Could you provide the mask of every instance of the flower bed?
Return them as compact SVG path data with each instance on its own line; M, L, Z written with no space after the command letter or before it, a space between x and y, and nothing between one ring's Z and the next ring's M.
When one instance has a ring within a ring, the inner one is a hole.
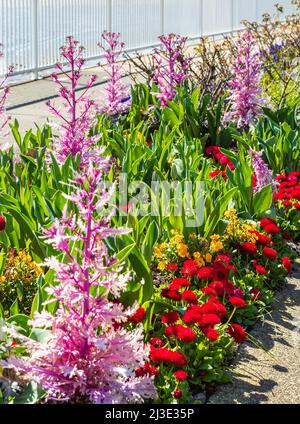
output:
M17 121L10 126L19 150L12 147L0 152L0 301L1 333L0 402L9 403L103 403L137 402L180 403L191 402L194 394L212 384L228 381L228 364L238 344L256 342L247 330L265 313L277 289L281 288L292 269L293 254L289 244L299 241L300 128L298 116L300 99L288 92L293 78L267 79L281 67L278 54L294 59L298 53L283 22L280 49L274 45L275 23L270 21L270 39L250 23L237 41L229 38L220 45L229 49L223 58L217 45L205 53L206 41L202 39L195 56L186 53L186 38L173 34L160 37L161 47L153 52L153 69L144 69L150 81L128 87L121 81L124 46L119 34L104 32L99 48L104 51L109 79L106 98L92 101L89 93L96 79L92 75L82 91L78 91L84 66L83 49L72 36L61 49L62 62L52 76L65 107L59 109L53 101L47 104L58 123L21 136ZM0 130L7 132L7 122L4 105L9 92L4 83L0 87ZM219 57L212 79L204 81L196 68L200 54L202 72L214 69L214 58ZM279 103L268 94L282 89ZM299 15L292 18L295 30L299 31ZM295 64L292 77L298 79L300 71Z

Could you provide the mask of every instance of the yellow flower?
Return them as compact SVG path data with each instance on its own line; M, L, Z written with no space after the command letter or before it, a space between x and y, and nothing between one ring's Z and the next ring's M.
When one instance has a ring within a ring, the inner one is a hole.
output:
M178 255L183 258L189 257L188 247L187 245L183 243L179 243L177 249Z
M167 249L168 248L168 244L164 242L165 243L160 244L160 250L163 251Z
M193 256L199 266L199 267L203 267L205 264L204 258L203 257L200 252L194 252Z
M170 239L170 243L171 245L178 244L184 244L184 238L183 236L178 234L179 235L176 235Z
M220 240L221 236L217 234L213 234L215 235L210 236L210 238L212 241L216 241Z
M191 233L189 236L189 238L192 242L193 241L197 239L197 235L195 233Z
M155 247L154 248L154 256L159 259L163 257L162 253L160 249L161 248Z
M210 245L210 252L213 253L218 252L224 248L223 242L221 241L212 241Z
M1 276L0 279L0 283L4 283L6 281L6 277L5 276Z
M235 217L237 216L237 212L235 208L232 208L228 210L224 213L225 218L228 219L232 219L230 218Z
M208 252L205 256L205 259L207 263L211 263L212 259L212 255L209 253Z
M158 263L158 270L163 271L165 270L167 263L166 261L162 261Z

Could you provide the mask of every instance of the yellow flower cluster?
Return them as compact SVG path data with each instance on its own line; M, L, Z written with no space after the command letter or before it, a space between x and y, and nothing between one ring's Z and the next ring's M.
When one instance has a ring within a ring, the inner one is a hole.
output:
M32 281L42 274L42 269L33 261L31 256L25 250L21 250L17 252L11 250L8 254L6 262L6 270L5 275L0 277L0 283L4 283L6 281L14 281L21 280L24 282L30 283Z
M210 237L211 240L210 245L210 251L211 253L215 253L218 252L224 248L224 245L222 241L221 240L221 236L216 234L215 234L211 236Z
M233 207L224 213L225 218L229 220L225 233L224 238L227 239L231 239L243 242L248 241L256 244L257 239L258 239L257 235L253 231L255 230L255 226L249 223L244 223L238 218L236 210Z
M176 246L177 251L178 255L182 258L189 258L190 256L189 252L188 247L185 242L184 236L177 231L176 230L172 230L172 232L171 232L173 236L170 240L170 245L172 246Z

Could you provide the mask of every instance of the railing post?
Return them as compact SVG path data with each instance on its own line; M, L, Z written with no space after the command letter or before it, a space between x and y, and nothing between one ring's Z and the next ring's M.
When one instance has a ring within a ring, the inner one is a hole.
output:
M255 0L255 22L259 21L258 20L258 0Z
M33 72L33 77L34 79L38 79L38 69L39 65L38 50L38 0L33 0L32 21L32 40L33 44L32 48L33 66L34 71Z
M108 25L109 29L108 27L109 32L112 32L113 30L113 15L112 8L113 10L112 5L112 0L108 0Z
M234 7L235 5L234 0L231 0L231 5L230 3L231 10L231 14L230 18L231 22L230 23L231 34L233 37L234 33L234 17L235 7Z
M161 0L160 14L161 20L161 35L164 35L165 31L165 0Z
M203 37L204 31L204 7L203 0L200 0L200 34L198 34L202 37Z

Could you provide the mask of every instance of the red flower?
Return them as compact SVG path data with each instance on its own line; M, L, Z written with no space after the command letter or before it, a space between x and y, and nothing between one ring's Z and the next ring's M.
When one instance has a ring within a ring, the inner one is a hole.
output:
M196 261L191 259L190 260L186 260L183 264L183 268L181 272L183 275L190 276L192 277L196 275L198 271L198 265Z
M264 226L271 224L275 224L276 226L276 221L270 218L264 218L260 220L260 226L262 227L266 227Z
M246 340L247 336L247 335L244 329L238 324L234 324L230 325L227 331L230 336L233 337L236 343L242 343Z
M255 269L258 273L262 275L266 275L267 273L267 271L262 265L258 264L256 260L252 260L254 261L252 262Z
M216 261L222 261L228 264L229 264L232 258L232 255L229 253L223 253L219 255L218 255L215 260Z
M183 287L189 287L191 285L190 281L185 278L177 278L179 279L174 279L171 284L178 285L176 286Z
M226 317L227 313L226 307L216 298L215 299L211 298L209 301L209 302L213 302L217 309L216 310L216 314L222 319Z
M151 345L150 352L150 360L158 363L169 362L175 365L180 367L184 367L187 363L187 359L186 359L185 355L179 352L170 351L169 349L163 348L156 348L152 346Z
M287 257L282 257L281 260L284 267L288 272L289 274L291 271L291 260Z
M162 347L164 343L163 342L160 338L153 338L150 340L150 344L155 347Z
M257 248L255 244L251 242L244 242L243 244L238 246L240 250L241 250L248 254L257 254Z
M253 189L255 189L257 185L257 177L255 172L253 172L252 177L252 185Z
M196 338L196 333L191 328L185 327L183 327L177 331L177 337L181 340L182 340L186 343L190 343L194 341Z
M265 231L270 234L279 234L281 231L279 227L275 224L269 224L265 226L264 227L264 231Z
M148 375L153 376L159 375L158 374L158 369L153 365L152 365L148 362L146 362L144 366L144 368Z
M217 292L212 288L210 287L206 287L201 290L203 294L207 294L213 296L217 296Z
M6 218L4 216L0 216L0 231L4 231L6 227Z
M291 201L283 201L282 204L287 207L291 206L292 205Z
M222 174L222 171L220 170L217 170L210 172L209 177L210 175L211 179L215 179L218 175Z
M171 271L177 271L178 269L178 265L174 264L170 264L166 266L166 270Z
M274 249L267 247L266 246L263 250L263 253L267 258L271 260L275 260L277 257L277 251Z
M229 300L232 305L237 308L245 308L247 305L245 301L246 300L244 300L240 298L235 296L231 296Z
M209 287L216 291L215 292L218 296L222 296L224 293L224 283L221 281L215 281L211 283L210 282Z
M175 301L180 301L182 297L181 298L181 294L178 291L174 290L167 289L163 289L161 292L162 297L168 298Z
M230 162L229 158L222 153L217 153L215 156L216 160L222 165L226 165Z
M185 371L181 370L177 370L179 371L175 371L173 374L177 380L181 382L181 381L185 381L188 377L188 375Z
M191 305L184 314L182 319L185 324L194 324L200 320L202 316L203 312L202 311L202 307L201 307L197 305Z
M198 302L198 298L196 294L192 291L190 290L186 290L182 295L182 299L188 303L191 304L197 304Z
M164 332L165 336L169 338L170 337L172 337L176 335L177 334L176 327L175 325L171 325L166 327Z
M175 352L171 351L169 357L168 356L168 361L175 365L179 367L183 367L186 366L187 362L186 356L183 354L179 352Z
M167 324L173 324L180 319L180 317L179 313L172 311L174 312L171 312L167 313L162 316L162 323Z
M234 169L235 171L235 166L232 161L229 161L227 165L229 168L229 169L233 171Z
M219 337L219 335L218 331L212 328L209 327L207 328L202 329L203 334L210 340L213 341L217 341Z
M214 274L214 271L212 267L204 267L200 269L198 273L198 278L202 280L207 280L205 279L213 278Z
M255 233L258 237L257 243L263 246L265 246L269 244L270 244L271 240L271 238L270 237L265 235L258 232L255 232Z
M227 294L229 295L233 295L234 293L234 285L230 282L226 280L224 282L224 288Z
M177 387L173 393L173 397L176 399L178 399L182 398L182 390L178 388Z
M154 366L152 365L148 362L147 361L144 365L144 367L137 368L135 371L136 378L137 377L142 377L146 375L155 376L158 374L158 369Z
M137 324L143 321L146 315L146 312L144 308L140 307L130 319L130 320L133 324Z
M208 146L205 151L206 154L209 155L215 155L219 153L220 153L220 148L217 146Z
M206 325L213 326L219 324L221 321L219 316L215 314L208 313L208 314L203 315L203 316L201 320L201 325Z

